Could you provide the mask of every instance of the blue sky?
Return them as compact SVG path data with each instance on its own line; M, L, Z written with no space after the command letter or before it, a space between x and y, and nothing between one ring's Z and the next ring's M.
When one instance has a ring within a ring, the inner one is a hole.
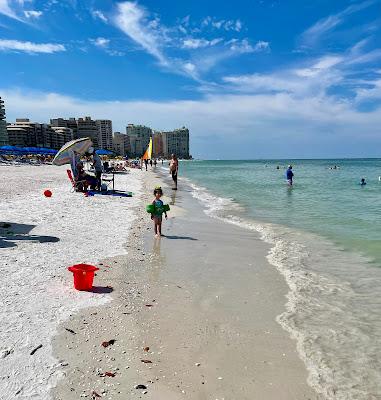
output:
M114 130L124 130L127 123L142 123L157 129L170 129L185 125L191 129L191 149L194 156L203 158L320 157L381 156L381 0L346 1L318 0L314 1L238 0L232 2L208 1L162 1L32 0L0 0L0 95L5 99L8 122L23 116L42 123L50 118L89 115L113 120Z

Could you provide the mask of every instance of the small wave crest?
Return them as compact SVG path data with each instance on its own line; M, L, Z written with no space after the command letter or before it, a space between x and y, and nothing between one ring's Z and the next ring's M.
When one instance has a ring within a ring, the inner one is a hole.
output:
M381 308L381 275L380 270L372 266L368 259L358 254L345 252L338 248L331 242L317 235L284 226L252 220L243 215L244 209L232 199L215 196L206 189L189 181L192 195L204 205L206 214L224 221L259 233L262 240L270 244L271 248L267 257L270 264L274 265L284 277L290 289L287 295L286 310L276 318L278 322L296 341L298 352L309 372L308 383L321 395L328 400L381 399L381 360L377 357L381 349L381 318L378 313Z

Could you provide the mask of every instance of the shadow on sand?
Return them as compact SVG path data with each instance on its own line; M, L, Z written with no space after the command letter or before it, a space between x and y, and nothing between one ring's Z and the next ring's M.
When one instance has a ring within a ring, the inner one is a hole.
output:
M162 235L162 237L169 239L174 239L172 240L179 239L186 240L197 241L198 239L192 237L186 236L167 235Z
M108 286L105 287L101 286L93 286L92 290L90 291L93 293L102 294L109 293L113 292L113 288Z
M32 225L22 224L7 222L0 222L0 248L8 248L17 246L17 242L22 241L29 241L43 243L54 243L59 241L60 239L56 237L52 236L46 236L32 235L28 233L37 225Z

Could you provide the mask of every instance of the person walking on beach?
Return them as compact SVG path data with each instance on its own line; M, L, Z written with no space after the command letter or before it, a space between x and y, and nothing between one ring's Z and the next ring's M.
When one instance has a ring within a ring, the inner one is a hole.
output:
M161 187L156 187L154 190L154 195L155 197L152 203L154 207L154 211L151 215L151 219L153 219L154 223L154 227L155 237L161 237L162 235L161 231L162 219L162 214L164 213L166 220L167 218L167 214L165 210L163 201L161 199L162 195L163 197L163 192Z
M175 187L171 189L176 190L177 190L178 169L179 166L178 161L178 160L175 154L172 154L169 166L170 173L174 182L175 186Z
M286 173L286 177L288 185L291 186L293 185L293 177L294 175L292 169L292 165L289 165L287 170Z
M147 170L148 167L148 159L144 159L144 161L146 172L148 169Z

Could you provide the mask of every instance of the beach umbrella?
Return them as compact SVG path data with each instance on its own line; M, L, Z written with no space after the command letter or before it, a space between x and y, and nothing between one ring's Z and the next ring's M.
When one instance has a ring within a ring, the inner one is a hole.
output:
M101 155L113 155L114 153L114 152L109 150L103 149L98 149L97 151L96 149L96 154Z
M83 154L92 146L92 142L90 138L81 138L79 139L73 140L67 143L58 151L53 160L53 164L58 166L66 164L70 164L73 158L73 154L74 152L78 154Z
M47 154L52 155L57 153L59 151L49 148L39 148L39 154Z
M0 147L0 152L8 154L16 154L14 155L21 154L25 154L24 151L24 149L14 146L9 145L5 145Z
M48 148L38 147L27 147L20 149L26 154L30 154L49 155L53 155L57 153L57 150L52 149Z
M28 154L41 154L39 150L40 150L39 148L35 147L27 147L23 148L23 150L24 151Z

